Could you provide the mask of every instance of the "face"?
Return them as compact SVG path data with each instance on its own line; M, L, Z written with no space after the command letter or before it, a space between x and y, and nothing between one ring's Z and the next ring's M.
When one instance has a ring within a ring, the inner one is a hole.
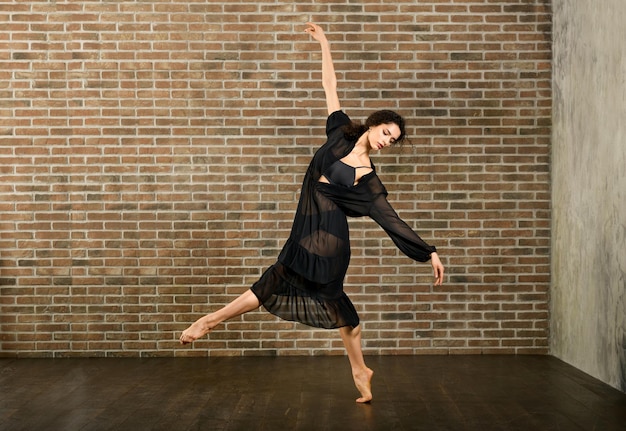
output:
M393 144L400 137L401 133L399 126L394 123L385 123L370 128L368 137L371 149L374 150L380 150Z

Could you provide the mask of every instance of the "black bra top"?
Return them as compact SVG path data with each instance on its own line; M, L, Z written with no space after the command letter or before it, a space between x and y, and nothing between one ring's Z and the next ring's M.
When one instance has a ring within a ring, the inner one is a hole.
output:
M336 160L323 174L331 184L340 185L348 187L352 187L354 185L356 176L356 169L361 168L371 169L371 166L361 166L353 167L345 163L340 160Z

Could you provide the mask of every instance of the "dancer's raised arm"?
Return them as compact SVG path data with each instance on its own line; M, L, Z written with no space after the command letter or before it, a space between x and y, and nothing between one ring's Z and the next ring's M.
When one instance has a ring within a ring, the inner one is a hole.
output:
M329 43L321 27L313 23L307 23L307 28L304 30L320 43L322 54L322 83L325 93L327 106L329 115L332 113L341 109L337 91L337 82Z

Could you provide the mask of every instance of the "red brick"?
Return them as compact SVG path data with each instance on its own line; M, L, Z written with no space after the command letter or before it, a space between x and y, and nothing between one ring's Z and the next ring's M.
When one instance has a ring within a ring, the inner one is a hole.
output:
M5 324L0 349L21 356L206 356L344 354L336 332L314 331L260 312L232 322L227 330L199 342L194 349L181 350L174 335L202 313L217 308L245 290L275 258L288 234L303 172L315 148L323 143L324 109L318 47L292 25L276 24L274 14L293 12L278 4L185 4L71 2L57 5L14 5L0 75L7 84L0 93L1 186L2 265L0 315ZM433 288L429 265L417 264L403 256L374 222L352 219L353 259L346 286L364 322L365 350L377 354L546 353L550 226L549 165L551 110L551 48L544 35L550 31L550 13L543 5L390 3L374 0L363 5L298 4L299 11L325 17L336 61L342 105L356 120L383 106L405 113L414 147L377 156L376 164L398 212L428 241L437 245L449 271L444 288ZM430 331L430 338L414 339L416 331Z

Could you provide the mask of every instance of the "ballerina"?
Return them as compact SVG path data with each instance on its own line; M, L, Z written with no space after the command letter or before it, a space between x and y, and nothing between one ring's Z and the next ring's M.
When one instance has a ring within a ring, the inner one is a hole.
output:
M378 177L370 155L402 141L406 136L404 119L394 111L386 110L376 111L368 117L364 124L355 123L341 109L337 91L337 82L329 43L321 27L308 22L305 31L320 43L322 55L322 81L329 115L326 124L327 141L315 154L307 169L291 233L277 259L247 291L219 310L201 317L181 334L180 343L188 344L206 335L223 321L256 309L261 305L271 313L286 320L295 321L314 327L329 329L338 328L350 362L354 383L360 394L356 402L365 403L372 401L371 383L374 372L365 364L361 344L361 329L359 317L351 301L343 290L343 282L349 265L350 249L347 217L369 216L379 224L403 253L416 261L425 262L430 260L434 273L434 285L442 285L444 268L434 246L428 245L399 217L387 200L387 191Z

